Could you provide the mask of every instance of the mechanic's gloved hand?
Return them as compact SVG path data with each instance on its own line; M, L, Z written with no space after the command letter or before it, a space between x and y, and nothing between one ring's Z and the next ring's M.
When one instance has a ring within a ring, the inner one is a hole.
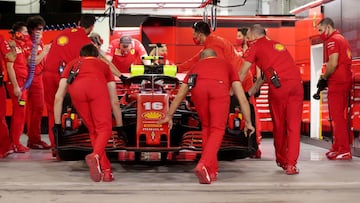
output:
M324 90L327 86L328 88L328 84L327 80L326 80L322 77L320 77L319 81L318 79L317 87L319 90L320 91Z
M117 132L118 136L119 139L123 139L125 142L126 143L128 142L127 135L127 134L124 129L123 126L119 126L121 127L114 127L114 130Z
M122 75L119 76L119 78L122 82L124 85L125 83L128 78L129 77L127 77L122 74Z
M261 92L260 90L258 91L254 94L254 97L257 98L260 96Z
M60 137L63 136L64 132L63 133L62 125L60 124L55 124L53 128L52 129L55 139L56 137Z
M248 101L249 101L250 97L249 93L247 92L245 92L245 95Z

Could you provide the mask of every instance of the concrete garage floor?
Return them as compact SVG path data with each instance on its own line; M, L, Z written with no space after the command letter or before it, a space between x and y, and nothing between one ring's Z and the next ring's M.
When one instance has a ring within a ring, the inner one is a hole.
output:
M61 162L54 160L51 156L49 151L33 150L25 154L13 154L0 161L0 203L78 203L82 202L93 203L109 203L113 202L134 203L186 203L235 203L244 202L248 203L261 202L297 202L301 203L308 202L344 202L360 202L360 158L354 157L352 161L327 161L324 155L326 149L303 143L301 145L301 154L299 160L300 175L287 176L275 165L272 139L264 139L261 145L262 153L262 159L248 159L220 162L220 173L217 181L209 185L199 185L193 171L196 163L159 165L134 165L113 163L113 168L116 181L109 183L95 183L90 180L87 168L83 161Z

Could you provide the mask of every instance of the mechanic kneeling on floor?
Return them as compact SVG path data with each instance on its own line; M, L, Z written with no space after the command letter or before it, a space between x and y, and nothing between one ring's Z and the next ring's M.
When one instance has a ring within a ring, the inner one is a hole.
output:
M80 57L72 61L66 66L59 83L59 87L55 96L54 111L55 125L53 129L55 135L62 136L61 118L62 106L67 89L71 97L74 106L88 129L91 142L93 148L93 152L85 157L90 173L91 179L96 182L102 181L109 182L114 180L109 159L107 158L105 150L107 143L112 134L112 110L116 121L118 133L126 137L122 127L123 126L121 112L116 91L114 77L111 72L109 65L99 58L99 53L97 48L92 44L87 44L80 49Z
M200 54L200 61L193 66L189 71L185 77L177 95L173 101L165 118L159 121L160 124L169 122L169 127L172 128L172 117L180 103L185 97L191 88L191 98L194 103L195 107L200 119L202 127L202 146L203 150L201 158L195 169L195 173L201 184L209 184L217 179L218 169L218 165L217 154L223 138L229 112L230 98L229 91L232 86L234 92L238 99L245 119L245 127L244 131L245 135L254 133L255 129L252 125L249 104L241 84L237 73L231 64L222 59L218 58L214 50L210 49L204 49Z

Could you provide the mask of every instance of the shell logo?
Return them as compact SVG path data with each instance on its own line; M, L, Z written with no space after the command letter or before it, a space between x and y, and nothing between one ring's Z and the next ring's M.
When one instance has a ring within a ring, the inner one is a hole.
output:
M133 55L135 54L135 49L133 47L130 51L130 54Z
M117 49L116 47L115 52L114 54L117 55L121 55L121 51L118 47Z
M278 51L282 51L285 50L285 47L281 44L278 43L274 45L274 49Z
M148 119L159 119L163 117L163 114L159 112L150 111L152 112L147 112L143 114L142 115L143 118Z
M69 40L68 39L66 36L62 36L58 38L57 43L58 45L63 46L67 44Z
M75 32L79 31L75 28L71 29L71 32Z

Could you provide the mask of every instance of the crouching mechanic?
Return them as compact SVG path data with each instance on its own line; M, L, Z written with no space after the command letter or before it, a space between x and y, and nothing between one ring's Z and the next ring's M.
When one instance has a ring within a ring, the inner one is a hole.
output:
M109 65L99 58L99 53L97 48L93 44L89 44L82 47L80 51L80 57L70 62L66 67L59 83L59 87L55 96L54 111L55 121L54 134L58 134L62 132L61 125L61 115L63 99L68 90L73 104L89 131L93 152L85 157L90 173L91 179L96 182L102 181L107 182L114 180L111 168L110 162L106 155L105 148L112 133L112 116L111 111L112 109L118 128L118 132L122 130L122 121L121 110L119 105L115 87L114 77L109 69Z
M225 130L229 112L230 98L229 91L232 86L234 92L238 99L245 119L245 127L244 131L245 135L254 133L255 130L251 122L250 108L239 78L234 68L224 60L216 57L216 53L211 49L204 49L200 54L200 61L193 66L189 71L185 77L177 95L171 105L167 114L164 119L160 120L159 123L169 123L169 127L172 128L172 117L180 103L191 88L191 98L194 104L202 125L202 145L203 151L202 156L195 169L195 173L201 184L209 184L217 179L218 167L217 153L221 145ZM196 81L196 85L193 85L193 81ZM193 77L197 75L195 80Z

